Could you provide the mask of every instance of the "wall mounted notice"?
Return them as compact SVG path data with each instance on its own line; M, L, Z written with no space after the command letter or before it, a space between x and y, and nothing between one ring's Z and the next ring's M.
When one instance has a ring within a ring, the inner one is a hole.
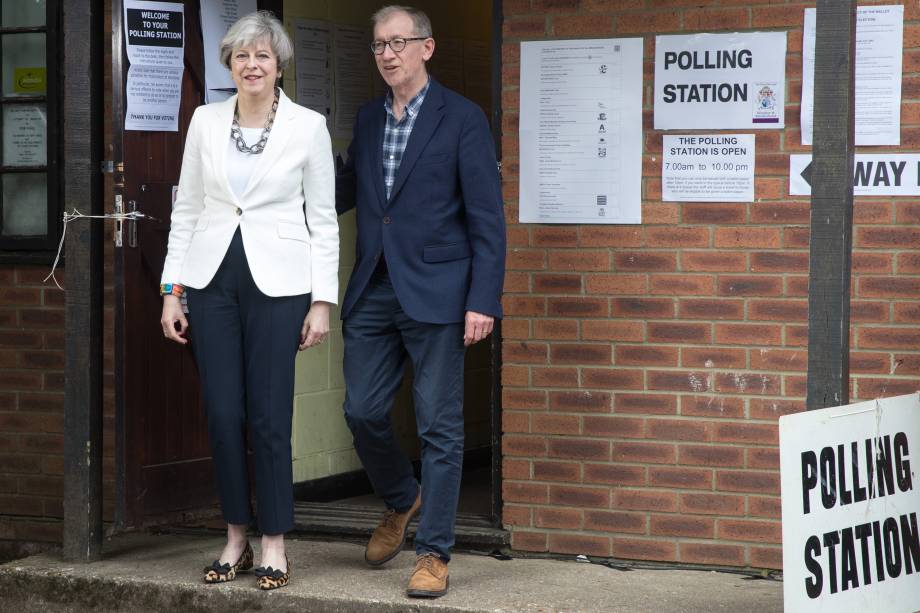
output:
M900 145L900 113L902 74L902 51L904 6L867 6L857 8L855 84L855 145ZM810 8L805 10L803 42L803 65L801 119L802 145L811 145L813 138L814 68L816 11Z
M351 139L358 109L372 97L372 86L371 71L376 69L373 65L374 61L369 50L368 42L373 36L365 29L335 24L334 30L334 49L333 53L335 110L333 137L341 139Z
M856 154L854 162L854 196L920 196L920 154L901 154L879 153L877 154ZM790 195L811 195L812 156L808 154L790 155Z
M180 3L124 0L126 47L127 55L130 65L127 77L126 92L127 106L125 124L125 130L162 131L178 131L178 118L184 62L184 6Z
M298 18L293 21L294 63L296 82L296 103L320 113L327 118L327 128L332 120L331 110L332 104L332 27L330 23L322 21Z
M44 166L47 162L47 114L44 104L11 104L3 106L2 120L3 130L3 165L8 166Z
M641 224L642 86L642 38L628 39L566 40L521 43L520 122L520 223Z
M220 43L230 27L241 17L257 10L257 0L200 0L201 22L205 71L206 102L217 102L230 97L237 89L229 70L219 61L219 49Z
M791 613L809 613L853 611L900 613L916 612L920 602L920 477L917 473L920 445L920 394L913 394L784 416L779 419L782 511L784 611Z
M748 33L656 36L654 102L654 129L778 129L784 126L786 32L756 32Z
M662 175L662 200L667 201L708 202L754 202L755 135L751 134L695 135L663 135Z

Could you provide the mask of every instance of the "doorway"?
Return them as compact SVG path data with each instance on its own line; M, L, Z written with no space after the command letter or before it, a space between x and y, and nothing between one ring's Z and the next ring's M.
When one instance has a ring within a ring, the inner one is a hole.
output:
M215 517L216 497L204 415L199 402L197 369L189 349L167 342L158 328L160 301L157 291L169 228L172 186L177 184L186 130L194 109L205 101L205 50L202 43L199 6L202 0L185 0L185 66L178 132L124 131L121 119L114 121L115 195L126 211L140 210L156 221L126 225L124 243L115 254L116 436L116 523L121 529L167 523L202 525L200 518ZM342 412L344 397L341 326L336 310L329 341L298 356L293 431L296 530L311 533L367 535L374 527L382 510L357 459ZM313 81L306 62L286 70L284 86L288 97L327 114L335 151L344 155L351 137L351 119L358 105L384 91L367 45L371 38L370 16L382 3L368 0L259 0L258 7L280 13L293 39L328 32L327 80ZM500 378L501 328L498 324L492 337L467 351L465 390L466 450L457 535L458 544L505 544L508 534L501 530ZM415 4L431 16L438 45L429 69L435 78L481 105L490 121L499 147L501 1L447 3L425 0ZM113 0L113 117L124 118L127 63L123 53L123 2ZM418 457L409 372L395 402L394 420L407 450ZM354 213L340 217L341 254L340 285L344 288L353 263L355 232Z
M341 369L343 347L340 322L336 315L328 344L298 357L295 397L293 451L297 524L310 531L341 530L341 523L360 527L356 532L370 531L384 508L375 496L352 446L351 435L343 419L344 385ZM285 74L285 89L301 104L326 115L336 154L344 158L351 139L354 115L360 105L386 91L367 46L372 37L370 17L382 4L377 0L353 0L345 3L322 0L283 0L283 18L297 48L293 62ZM470 529L481 536L483 530L500 528L500 461L497 380L500 330L492 340L475 345L467 351L464 407L466 427L465 458L458 517L458 540L463 540ZM452 3L423 0L413 4L431 17L437 47L428 69L436 80L476 102L493 121L500 96L493 96L493 71L498 68L494 46L494 7L492 0ZM396 397L392 415L402 445L414 460L419 460L419 444L416 434L411 392L412 374L410 369ZM340 217L341 253L340 286L345 287L354 261L355 221L353 212Z

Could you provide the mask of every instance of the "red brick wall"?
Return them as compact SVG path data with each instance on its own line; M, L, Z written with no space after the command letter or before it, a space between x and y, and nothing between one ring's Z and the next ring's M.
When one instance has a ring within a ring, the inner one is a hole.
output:
M65 294L51 282L42 281L49 272L53 256L49 256L46 265L0 265L0 540L60 542L62 535L63 502L64 392ZM105 242L104 409L104 519L112 520L114 499L114 467L113 306L111 226L107 226ZM106 107L104 124L106 143L111 139L111 114L110 47L107 43L105 57ZM111 209L111 180L105 182L106 209ZM111 19L105 15L106 41L110 35ZM63 266L55 273L64 285L65 272Z
M802 151L799 123L803 9L815 3L742 0L505 0L503 63L503 167L509 238L505 304L503 388L504 518L516 549L693 563L781 568L777 417L803 409L806 377L809 201L788 196L788 153ZM642 226L518 225L518 176L519 42L523 40L644 36L645 87ZM756 202L751 204L662 203L661 194L662 133L652 129L654 34L723 30L788 30L786 130L756 132ZM920 199L858 198L855 208L851 362L853 398L861 400L920 389ZM901 152L920 149L920 7L906 2Z
M63 292L43 286L41 279L48 273L39 267L0 267L0 413L0 511L5 517L0 522L0 537L30 540L56 539L60 537L59 524L32 520L36 518L58 518L62 516L63 454L64 321Z

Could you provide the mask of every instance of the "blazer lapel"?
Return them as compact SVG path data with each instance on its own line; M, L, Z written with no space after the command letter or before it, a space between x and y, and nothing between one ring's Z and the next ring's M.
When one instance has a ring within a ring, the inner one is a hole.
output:
M444 104L443 95L439 84L432 79L430 87L414 124L396 176L388 203L392 202L398 194L417 161L421 152L436 130L444 114Z
M242 196L241 201L254 188L268 171L283 154L287 143L291 136L292 129L286 124L294 119L294 115L290 99L281 91L275 119L265 148L262 153L257 155L256 165Z
M381 209L385 208L386 200L386 192L384 180L383 163L383 155L382 151L386 122L386 113L382 101L378 107L377 111L373 113L373 118L372 127L374 136L373 143L373 155L370 157L372 166L370 170Z
M237 199L229 184L226 169L226 161L229 144L230 133L237 96L233 96L221 103L217 111L217 127L212 130L211 139L212 162L214 175L227 193L234 200Z

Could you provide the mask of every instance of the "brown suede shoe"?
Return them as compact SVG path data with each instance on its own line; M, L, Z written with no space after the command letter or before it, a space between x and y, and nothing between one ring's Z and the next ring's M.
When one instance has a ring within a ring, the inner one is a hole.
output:
M408 583L407 596L415 598L436 598L447 594L449 586L448 564L441 559L437 554L430 553L417 556L415 569Z
M421 506L421 494L420 491L412 506L405 513L400 513L392 509L387 509L380 523L373 533L368 543L365 554L365 561L372 566L379 566L395 557L402 549L406 540L408 526L411 520L418 512Z

